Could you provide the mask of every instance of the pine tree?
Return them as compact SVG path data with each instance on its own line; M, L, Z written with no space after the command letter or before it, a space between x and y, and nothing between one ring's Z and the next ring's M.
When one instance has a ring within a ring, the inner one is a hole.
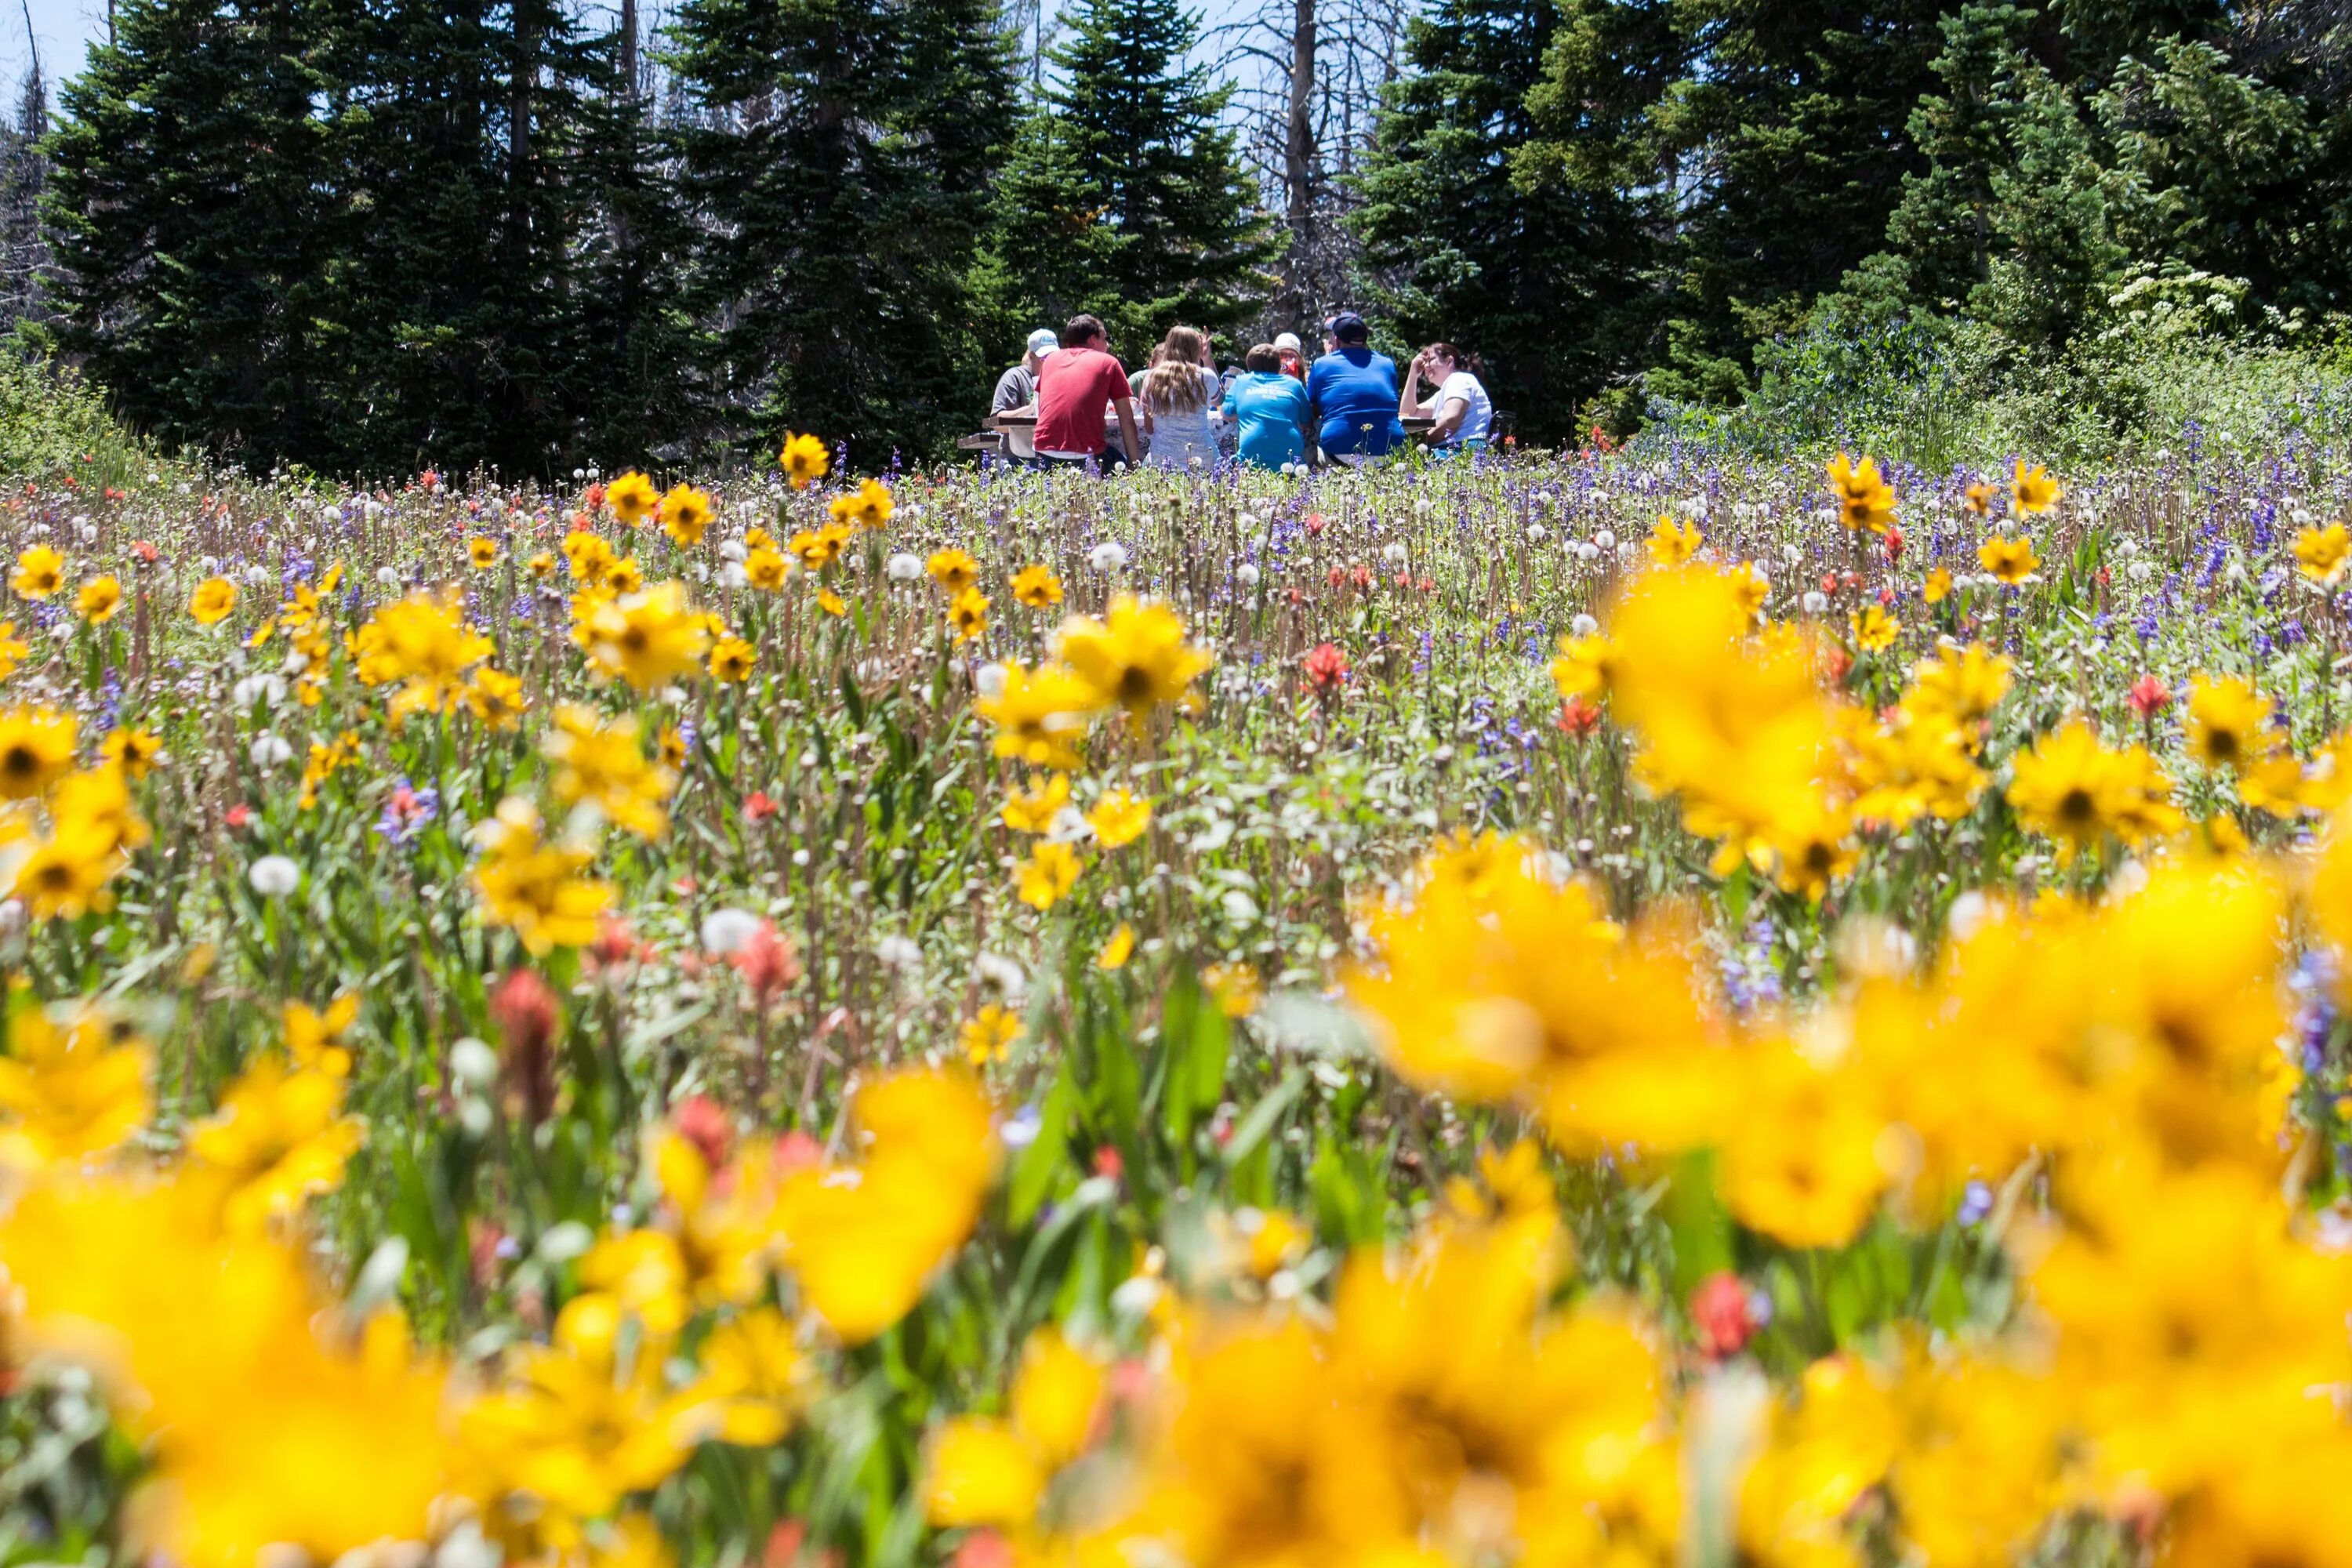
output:
M1943 0L1723 0L1706 8L1691 71L1662 101L1658 113L1671 138L1663 174L1690 196L1683 216L1672 369L1652 379L1662 392L1720 397L1742 385L1748 344L1798 325L1815 300L1881 245L1888 215L1908 177L1927 167L1907 130L1914 106L1937 85L1932 64L1941 51Z
M1663 201L1649 175L1651 155L1638 121L1650 101L1680 70L1665 0L1446 0L1411 27L1404 73L1387 97L1372 155L1358 184L1364 204L1353 220L1365 243L1377 308L1409 342L1451 340L1486 357L1491 395L1536 438L1568 437L1580 426L1580 406L1643 363L1656 322L1658 297L1644 277L1661 263ZM1547 54L1530 53L1528 38L1551 39Z
M1105 318L1123 344L1180 322L1213 330L1232 329L1249 317L1271 282L1261 270L1274 249L1271 235L1241 166L1233 133L1219 123L1226 95L1211 88L1204 69L1183 64L1198 33L1197 19L1167 0L1083 0L1064 17L1070 37L1051 54L1063 80L1048 93L1076 178L1071 198L1111 228L1118 242L1107 250L1108 296L1118 302Z
M545 472L570 460L581 442L581 304L573 271L579 237L593 219L593 194L575 167L595 58L566 9L550 0L388 0L346 12L344 79L352 84L338 128L339 172L364 224L339 248L339 277L358 306L349 356L358 379L350 389L352 460L380 470L438 463L459 471L484 463L511 473Z
M2228 0L2053 0L2053 11L2063 37L2039 54L2056 79L2084 99L2108 86L2126 59L2153 60L2158 46L2168 39L2211 40L2232 21L2231 11L2273 8L2232 6ZM2320 8L2289 5L2275 8L2286 12Z
M626 15L605 43L612 68L602 93L585 101L581 153L572 176L590 195L595 210L582 237L580 348L573 375L580 393L585 450L606 466L655 461L656 451L676 456L709 434L691 394L693 357L699 346L695 324L682 303L689 226L665 150L645 66L634 46L635 17Z
M1987 281L1972 294L1972 313L1991 321L2015 342L2062 345L2119 280L2130 255L2116 236L2116 209L2126 192L2100 161L2096 141L2073 90L2036 64L2023 69L2009 160L1992 173L1990 186L1995 257Z
M37 48L21 91L16 123L0 127L0 332L5 332L19 323L37 324L49 313L46 298L50 253L41 229L39 207L47 175L47 158L41 146L48 128L47 92Z
M2152 59L2126 61L2093 104L2111 163L2143 198L2119 215L2124 241L2140 257L2161 257L2249 281L2260 298L2317 311L2343 308L2352 279L2339 227L2352 175L2328 154L2322 132L2305 99L2240 70L2213 45L2173 37L2158 45Z
M263 463L284 455L319 463L337 455L320 391L336 301L328 288L326 124L314 104L327 88L311 45L317 0L125 0L117 12L115 43L94 47L87 71L67 83L46 205L64 278L59 334L133 420L162 436Z
M1910 134L1928 163L1927 170L1906 179L1903 199L1887 222L1889 248L1906 264L1911 296L1953 308L1990 278L1994 247L1993 174L2010 163L2023 79L2032 65L2024 45L2035 14L2005 0L1965 5L1941 23L1945 44L1933 65L1940 90L1923 95L1909 121Z
M984 346L1008 358L1038 324L1059 328L1069 317L1084 310L1118 322L1126 303L1116 289L1128 236L1102 221L1081 191L1078 169L1062 118L1042 105L1024 119L995 183L992 218L971 280L978 331ZM1129 336L1150 331L1149 321L1128 322Z
M991 161L1009 132L1011 63L992 0L685 0L671 28L669 58L694 100L695 117L674 133L685 193L703 226L692 276L695 310L715 325L709 392L716 417L765 440L789 426L846 440L861 461L938 449L970 418L973 383L985 374L965 291L984 219Z

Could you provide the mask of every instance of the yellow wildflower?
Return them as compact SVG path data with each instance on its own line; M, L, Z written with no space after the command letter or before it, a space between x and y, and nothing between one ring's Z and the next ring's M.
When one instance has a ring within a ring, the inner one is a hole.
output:
M824 442L813 434L787 434L779 454L779 461L793 489L803 489L811 483L823 479L830 468L830 458Z

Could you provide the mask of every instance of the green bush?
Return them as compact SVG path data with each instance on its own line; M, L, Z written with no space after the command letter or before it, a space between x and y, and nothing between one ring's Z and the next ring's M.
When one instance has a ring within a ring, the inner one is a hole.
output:
M136 468L152 467L153 458L110 411L101 394L69 367L12 352L0 352L0 473L33 476L71 465L85 479L111 484Z
M2077 467L2201 437L2251 445L2294 437L2338 443L2352 437L2352 348L2339 322L2332 338L2308 321L2251 310L2243 283L2208 273L2140 273L2107 298L2098 319L2060 349L2025 347L1984 321L1925 315L1880 319L1832 300L1800 332L1760 347L1754 391L1731 410L1652 400L1652 439L1697 441L1753 454L1866 450L1936 470L2024 453Z

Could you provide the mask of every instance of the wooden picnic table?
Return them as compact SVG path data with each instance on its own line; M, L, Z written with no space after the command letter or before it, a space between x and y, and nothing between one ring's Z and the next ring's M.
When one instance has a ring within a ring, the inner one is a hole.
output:
M1014 427L1034 428L1037 422L1037 415L1018 411L992 415L990 423L997 428ZM1408 434L1424 433L1434 426L1435 421L1433 417L1418 416L1401 420L1402 426Z

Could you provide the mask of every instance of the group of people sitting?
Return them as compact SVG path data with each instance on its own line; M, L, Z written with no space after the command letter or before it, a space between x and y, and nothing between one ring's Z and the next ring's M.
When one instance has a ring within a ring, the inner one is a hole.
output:
M1360 465L1404 447L1408 419L1431 449L1441 455L1481 449L1490 438L1496 416L1474 360L1447 342L1431 343L1412 359L1402 381L1393 360L1370 349L1369 326L1360 313L1343 311L1326 323L1324 353L1308 365L1297 335L1287 332L1249 349L1241 364L1218 373L1206 333L1190 327L1173 327L1133 380L1108 348L1104 325L1093 315L1076 315L1059 334L1046 328L1030 333L1024 360L1003 374L995 389L989 424L1003 431L1010 458L1034 467L1099 465L1114 459L1172 468L1212 466L1223 456L1269 469L1295 468L1325 460Z

